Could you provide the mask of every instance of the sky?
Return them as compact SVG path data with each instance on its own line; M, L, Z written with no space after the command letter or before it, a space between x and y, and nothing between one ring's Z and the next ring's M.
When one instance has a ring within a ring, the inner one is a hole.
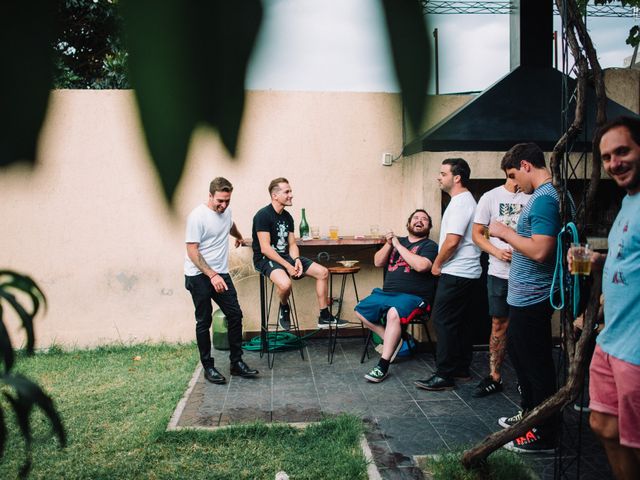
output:
M263 0L265 15L249 67L247 85L248 89L265 90L392 92L399 92L391 59L383 13L378 0ZM428 15L428 34L438 27L439 49L440 93L481 91L509 72L509 15ZM602 67L622 67L624 58L632 54L632 50L625 42L629 29L637 22L630 18L590 18L587 25L597 50ZM560 31L560 17L554 16L554 30ZM431 82L430 93L435 92L435 82ZM562 49L559 41L559 55Z

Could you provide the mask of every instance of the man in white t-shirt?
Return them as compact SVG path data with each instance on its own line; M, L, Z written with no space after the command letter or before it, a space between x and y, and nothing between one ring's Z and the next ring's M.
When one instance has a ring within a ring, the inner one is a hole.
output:
M496 237L487 238L489 224L495 220L508 226L515 230L522 210L529 200L530 196L521 191L513 179L507 177L505 183L485 193L479 200L475 215L473 229L473 242L489 255L489 264L487 282L488 301L489 313L492 317L492 328L489 343L489 362L490 370L489 375L478 384L473 394L477 399L502 390L501 368L506 352L506 333L508 325L509 307L507 303L508 282L512 250L509 244Z
M464 159L456 158L443 160L438 180L441 190L451 195L451 200L442 218L439 242L439 252L430 271L439 278L432 316L437 335L436 373L428 379L414 382L417 387L432 391L449 390L455 387L455 380L466 381L470 380L469 369L472 357L471 332L471 322L472 316L468 310L471 302L472 293L481 274L480 249L472 242L472 228L476 202L467 187L470 176L470 167Z
M211 354L211 342L210 329L212 321L212 300L219 306L227 319L230 350L230 374L246 377L255 376L259 371L250 368L242 359L242 312L239 305L236 291L229 273L228 265L230 233L235 239L236 248L243 244L243 238L232 219L231 209L229 207L233 186L228 180L222 177L216 177L210 184L208 202L197 207L188 216L186 230L186 254L184 266L185 286L191 294L195 308L196 330L196 339L205 379L212 383L219 384L226 383L226 378L214 367L214 360Z

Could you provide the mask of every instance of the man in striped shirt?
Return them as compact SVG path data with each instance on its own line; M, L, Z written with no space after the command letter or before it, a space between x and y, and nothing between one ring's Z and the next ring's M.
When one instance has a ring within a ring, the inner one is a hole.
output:
M551 318L553 311L549 298L555 265L556 238L562 227L558 195L551 182L552 176L546 165L544 154L538 146L532 143L514 145L504 156L501 167L524 193L531 194L531 198L522 211L515 231L502 223L493 220L489 226L490 235L501 239L510 245L513 250L509 279L507 301L510 307L507 337L507 348L516 372L521 391L523 411L511 417L501 417L498 422L505 429L521 419L523 414L539 405L556 391L555 372L552 356ZM504 447L520 452L553 452L557 442L556 419L552 418L543 424L538 426Z

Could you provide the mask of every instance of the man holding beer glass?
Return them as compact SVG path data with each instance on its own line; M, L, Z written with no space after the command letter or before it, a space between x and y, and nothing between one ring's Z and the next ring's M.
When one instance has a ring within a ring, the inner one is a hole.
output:
M602 285L604 300L605 327L596 339L597 344L590 367L590 425L604 445L612 469L617 479L640 479L640 225L640 120L628 117L620 117L601 127L594 137L595 151L600 155L605 171L619 186L627 191L608 238L608 254L591 253L590 259L591 273L602 272ZM576 263L575 255L569 250L568 259L571 268Z

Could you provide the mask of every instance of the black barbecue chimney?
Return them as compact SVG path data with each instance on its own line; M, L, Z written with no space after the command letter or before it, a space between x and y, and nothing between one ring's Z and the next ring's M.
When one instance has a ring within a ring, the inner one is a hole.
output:
M519 66L545 68L552 66L553 11L552 0L512 0L512 11L510 15L510 66L511 72Z

